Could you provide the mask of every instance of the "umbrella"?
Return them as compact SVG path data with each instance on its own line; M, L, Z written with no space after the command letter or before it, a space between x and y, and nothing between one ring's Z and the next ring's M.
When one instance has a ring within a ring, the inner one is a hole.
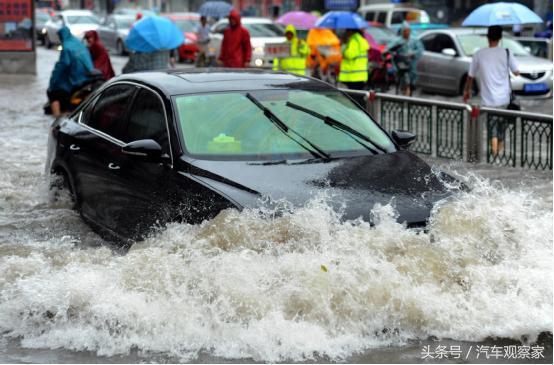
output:
M500 2L498 3L491 3L483 5L474 10L464 21L461 25L466 26L481 26L504 25L524 24L537 23L542 23L542 19L536 14L524 5L517 3L508 3Z
M154 52L160 50L167 50L179 47L184 41L183 33L176 25L167 18L156 16L144 18L134 24L130 31L128 36L125 41L125 44L128 49L139 52Z
M222 1L208 1L201 5L198 11L199 14L208 17L218 18L227 17L232 9L232 5L226 2Z
M318 17L309 13L301 11L292 11L284 14L275 21L280 24L286 25L290 24L294 26L298 29L310 29L314 27Z
M339 29L360 29L368 27L367 22L362 19L358 14L350 12L342 11L332 11L327 13L321 18L316 22L316 27L324 28Z

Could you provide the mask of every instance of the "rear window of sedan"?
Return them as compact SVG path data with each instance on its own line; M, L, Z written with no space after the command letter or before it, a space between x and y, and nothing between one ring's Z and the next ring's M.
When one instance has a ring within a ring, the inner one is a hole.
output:
M242 92L225 92L175 97L175 101L185 148L190 155L200 158L234 160L272 160L311 157L310 153L272 123L259 107ZM265 90L250 92L262 105L270 110L289 127L333 157L363 155L370 152L352 137L337 129L327 125L321 120L304 112L286 106L288 101L333 118L345 124L370 138L374 144L367 144L375 150L395 151L395 147L385 132L365 113L350 100L338 92L322 92L295 90Z

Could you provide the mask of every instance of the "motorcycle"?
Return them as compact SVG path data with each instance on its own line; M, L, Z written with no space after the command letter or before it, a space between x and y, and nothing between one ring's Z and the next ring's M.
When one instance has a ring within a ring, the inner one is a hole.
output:
M63 110L63 112L70 112L74 110L92 94L96 90L105 83L102 73L96 70L93 72L91 72L89 81L73 90L71 93L69 104L69 108L67 110ZM45 115L52 115L50 101L48 101L44 104L43 108Z

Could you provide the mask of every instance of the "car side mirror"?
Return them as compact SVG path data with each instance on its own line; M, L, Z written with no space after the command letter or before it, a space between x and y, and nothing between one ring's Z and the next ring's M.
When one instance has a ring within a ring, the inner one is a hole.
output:
M131 158L142 161L147 162L161 162L162 158L162 147L155 141L151 139L144 139L131 142L125 145L121 148L121 152Z
M454 49L450 48L444 48L441 53L444 55L448 56L455 57L457 56L457 52Z
M395 142L400 148L405 149L409 147L416 139L416 135L415 134L408 131L400 130L396 130L392 131L392 137Z

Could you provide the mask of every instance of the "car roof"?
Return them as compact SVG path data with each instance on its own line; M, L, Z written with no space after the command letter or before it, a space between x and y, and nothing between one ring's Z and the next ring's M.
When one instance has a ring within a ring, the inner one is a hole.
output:
M246 23L251 24L271 24L275 23L270 19L261 17L241 17L241 23L246 24ZM218 21L218 23L228 23L228 19L227 18L223 18Z
M175 13L166 13L160 14L163 16L172 19L198 19L200 18L200 14L192 12L177 12Z
M433 29L425 30L427 31L421 33L421 35L433 33L448 33L452 35L472 34L476 34L481 35L486 34L487 30L487 28L482 28L458 27L456 28L447 28Z
M374 4L372 5L368 5L362 6L357 10L362 11L368 11L375 10L373 11L384 10L399 10L404 11L402 10L413 11L423 11L425 10L421 9L415 7L407 6L407 4Z
M94 13L89 10L64 10L60 12L59 13L59 14L64 15L94 15Z
M307 77L260 69L241 69L209 68L205 69L188 68L184 69L174 69L124 74L113 79L107 85L113 82L124 81L136 82L157 89L167 96L213 92L242 91L285 88L311 90L336 90L331 86L321 81Z

